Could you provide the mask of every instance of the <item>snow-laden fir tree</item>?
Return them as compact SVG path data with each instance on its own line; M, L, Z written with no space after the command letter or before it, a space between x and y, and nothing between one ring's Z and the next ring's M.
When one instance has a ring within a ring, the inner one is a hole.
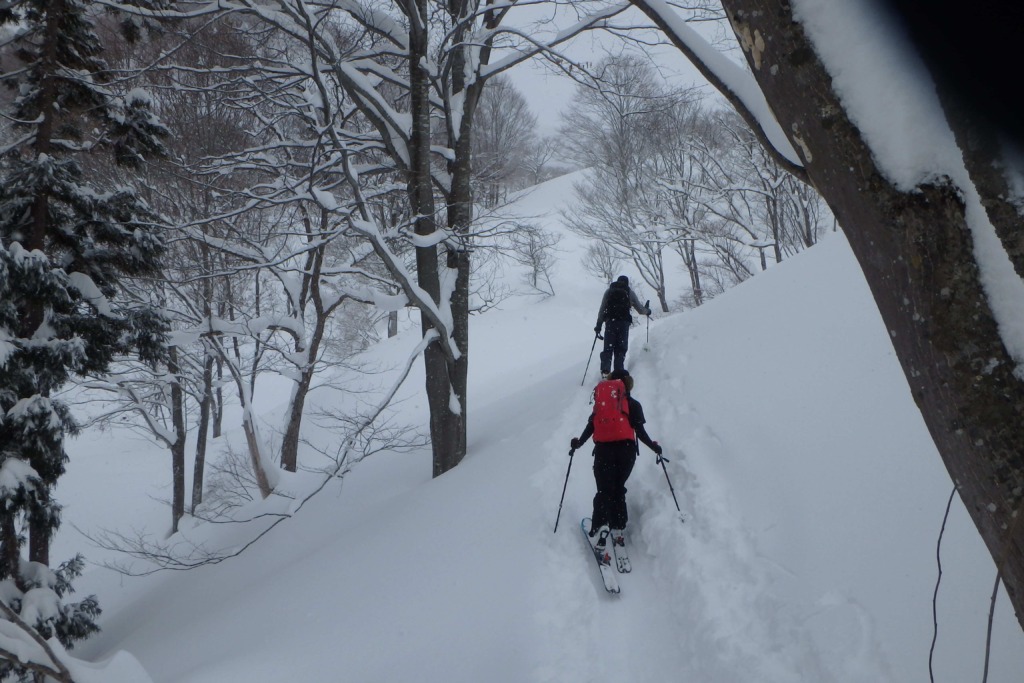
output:
M92 597L74 603L65 599L82 564L78 557L50 570L49 546L62 512L52 493L67 460L63 439L77 430L68 406L55 395L72 374L102 372L116 355L134 350L152 362L161 356L166 325L156 310L118 305L118 288L123 278L153 274L162 248L153 214L129 187L96 187L84 176L80 162L83 155L98 155L120 165L137 166L147 156L161 152L164 129L151 112L149 99L139 91L119 94L106 71L88 0L24 0L0 9L0 25L6 37L2 44L5 119L15 122L7 132L0 169L0 520L0 617L34 628L44 638L57 637L65 648L94 631L98 606ZM9 663L1 672L29 675L24 664Z

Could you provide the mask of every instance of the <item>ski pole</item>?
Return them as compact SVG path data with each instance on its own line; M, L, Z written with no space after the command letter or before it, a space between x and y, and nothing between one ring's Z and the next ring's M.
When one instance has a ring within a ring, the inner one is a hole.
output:
M680 513L680 519L683 521L681 510L673 487L665 466L665 462L669 460L662 455L658 455L656 462L661 465L670 489L671 494L678 512Z
M649 344L649 338L650 310L649 303L650 305L650 300L648 300L645 306L648 312L647 318L646 329L646 344L650 345Z
M576 449L570 449L569 454L569 458L570 458L562 494L559 506L553 533L557 533L557 529L564 498L571 469L573 456Z
M596 347L596 341L599 339L603 339L599 332L595 332L595 336L591 351L588 357L588 361L585 370L584 376L581 382L581 387L585 384L587 372L589 371L589 365L592 359L593 352Z

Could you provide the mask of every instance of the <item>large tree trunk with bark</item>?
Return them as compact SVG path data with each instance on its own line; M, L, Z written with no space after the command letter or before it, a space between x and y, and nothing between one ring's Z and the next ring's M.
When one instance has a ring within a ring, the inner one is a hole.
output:
M1007 175L1008 165L998 132L986 121L979 120L972 110L956 97L940 79L938 90L944 111L956 138L967 169L978 191L988 217L996 231L1018 275L1024 279L1024 222L1018 209L1008 198L1012 196L1011 183Z
M437 228L431 169L431 122L430 75L427 71L429 45L427 28L429 9L425 0L418 0L412 10L414 16L409 35L410 109L413 123L409 147L410 165L408 172L407 190L415 223L415 233L424 236L433 235ZM430 430L433 460L433 476L438 476L459 464L465 452L465 412L457 409L453 411L452 392L457 380L453 359L448 357L441 342L437 340L426 347L424 354L426 392L430 417ZM420 287L438 304L442 304L437 246L421 246L416 249L417 280ZM429 334L434 326L425 313L421 317L424 336Z
M1024 382L1013 375L1015 364L1004 345L981 283L971 233L957 189L949 185L927 185L902 193L882 176L858 130L851 124L811 43L786 2L775 0L724 0L724 5L757 80L778 121L802 155L807 175L843 226L873 294L912 393L939 452L1002 577L1015 611L1024 626L1024 511Z
M466 235L470 232L473 220L472 165L472 141L474 117L483 84L478 81L468 88L464 81L466 54L473 47L461 46L453 57L453 93L461 94L462 113L455 120L459 122L460 129L449 133L453 156L448 165L452 180L448 206L448 227L460 240L458 245L449 245L446 264L455 273L455 285L451 300L453 327L453 339L461 354L451 365L452 390L460 402L461 414L456 438L458 451L451 466L457 465L465 455L467 422L465 418L467 405L469 327L469 288L471 272L471 250ZM460 10L458 16L463 16L469 11L459 3Z

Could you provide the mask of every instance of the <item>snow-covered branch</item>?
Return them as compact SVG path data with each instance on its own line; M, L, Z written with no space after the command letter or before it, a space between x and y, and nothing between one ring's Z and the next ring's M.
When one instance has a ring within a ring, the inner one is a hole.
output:
M767 148L776 155L781 166L794 175L806 181L802 160L776 119L755 79L749 72L717 50L687 24L684 18L665 0L631 0L632 4L645 13L666 35L700 72L736 109ZM758 35L740 32L743 50L758 55L764 50L763 38Z

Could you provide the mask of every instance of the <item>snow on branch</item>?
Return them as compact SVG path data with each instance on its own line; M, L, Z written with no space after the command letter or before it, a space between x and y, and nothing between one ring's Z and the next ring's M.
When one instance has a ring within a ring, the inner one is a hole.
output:
M75 289L80 293L84 300L94 307L101 316L111 317L113 313L109 302L92 279L86 274L78 272L70 272L68 276L69 285Z
M376 9L378 3L372 2L363 4L349 0L337 0L328 3L329 7L345 11L362 26L370 32L383 37L396 46L402 52L408 52L407 30L387 14Z
M551 51L555 46L562 44L583 32L599 27L613 17L625 11L632 5L628 2L613 5L589 15L575 24L559 32L552 39L541 41L532 36L528 32L510 27L503 27L492 32L492 35L504 34L519 37L532 47L526 49L522 49L504 58L495 61L480 69L480 78L486 79L496 74L507 70L542 53Z
M458 359L461 354L452 337L452 332L454 325L450 311L443 312L427 292L417 285L415 279L402 262L392 251L383 238L375 222L367 219L362 220L351 217L350 221L353 228L369 239L386 267L405 292L409 301L424 313L438 332L446 354L453 361Z
M461 353L453 337L454 322L448 302L449 298L442 293L441 306L434 302L429 293L422 289L397 255L392 251L380 231L377 224L366 210L366 202L362 195L357 176L346 153L344 157L344 168L352 189L356 196L361 217L349 216L348 219L352 228L364 235L369 241L389 272L399 285L411 303L423 313L437 332L444 352L450 361L454 361L461 357Z
M780 165L797 177L806 180L803 162L775 117L754 77L746 70L713 47L690 26L686 22L666 0L632 0L632 4L645 13L667 36L702 74L737 110L767 149L772 151ZM749 50L756 46L745 46Z
M71 673L54 650L54 645L63 651L59 643L54 639L47 641L18 615L5 601L0 600L0 612L4 618L0 620L0 657L16 663L43 676L48 676L61 683L73 683Z

